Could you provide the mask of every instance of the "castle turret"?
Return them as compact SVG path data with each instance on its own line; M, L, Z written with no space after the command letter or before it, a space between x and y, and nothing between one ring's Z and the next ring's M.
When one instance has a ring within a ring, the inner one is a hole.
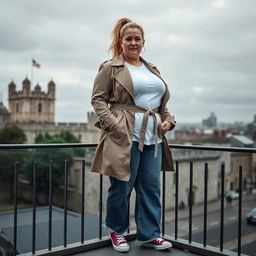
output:
M30 94L30 82L27 77L23 80L22 91L24 96L29 96Z
M54 98L55 96L55 84L52 79L48 84L48 93L47 91L48 96L50 96Z
M16 85L12 80L11 82L8 86L8 90L9 98L15 94L16 89Z
M35 87L34 92L35 90L35 95L40 95L41 92L41 88L39 84L38 83Z

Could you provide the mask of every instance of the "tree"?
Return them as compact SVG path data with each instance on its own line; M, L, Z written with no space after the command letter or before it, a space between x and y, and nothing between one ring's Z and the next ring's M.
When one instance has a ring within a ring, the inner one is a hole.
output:
M26 136L23 131L23 130L18 127L14 125L13 125L9 127L6 127L0 130L0 143L3 144L22 144L26 142Z
M10 197L12 197L13 193L13 188L14 172L15 162L23 163L25 161L28 151L23 149L9 150L0 150L0 157L1 161L0 166L0 177L1 181L5 182L9 184L10 184ZM0 130L0 144L22 144L26 142L26 137L22 129L14 125L13 126L7 127L4 128Z
M33 170L34 162L36 162L36 175L37 187L38 191L48 191L49 177L49 171L50 161L52 161L52 186L53 190L59 188L64 182L64 176L65 160L69 161L68 162L68 166L71 166L73 164L75 156L84 156L84 149L78 148L47 148L43 149L32 150L30 156L29 160L27 163L25 170L26 175L32 184L33 176ZM73 134L68 131L62 131L61 133L53 135L49 135L48 133L43 134L41 133L35 138L35 142L38 144L69 143L78 143L79 141Z

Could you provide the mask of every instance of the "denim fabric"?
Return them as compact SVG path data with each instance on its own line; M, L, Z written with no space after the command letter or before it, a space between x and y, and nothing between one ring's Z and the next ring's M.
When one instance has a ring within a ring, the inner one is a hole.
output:
M154 239L160 237L160 221L161 215L160 192L160 172L162 161L162 143L158 143L158 154L156 158L154 156L154 145L144 145L144 149L141 153L138 148L138 142L133 142L131 149L131 175L129 181L120 181L110 176L110 186L108 191L106 224L106 227L120 234L124 233L128 228L129 219L128 206L130 196L133 188L135 188L136 194L135 217L137 228L137 240L142 241L149 241Z

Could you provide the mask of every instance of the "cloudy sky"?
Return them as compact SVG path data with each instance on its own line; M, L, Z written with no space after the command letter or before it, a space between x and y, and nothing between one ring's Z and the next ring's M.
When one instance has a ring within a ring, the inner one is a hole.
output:
M256 112L256 0L114 0L40 0L36 1L32 0L0 0L0 89L3 95L3 103L8 106L8 85L12 79L20 90L23 79L27 76L31 79L31 56L42 65L40 69L34 68L33 86L38 82L45 91L48 83L52 78L57 85L56 98L56 122L86 122L87 111L92 111L90 99L93 81L100 63L110 58L107 50L111 40L111 32L115 22L122 17L128 17L140 24L144 27L146 43L143 57L157 66L168 85L172 95L168 105L178 122L198 122L207 117L214 111L219 121L224 122L244 121L251 122Z

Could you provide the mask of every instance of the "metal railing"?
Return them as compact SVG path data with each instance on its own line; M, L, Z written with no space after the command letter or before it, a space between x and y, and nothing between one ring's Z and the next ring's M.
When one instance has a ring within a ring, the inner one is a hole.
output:
M36 251L36 210L37 206L36 197L36 176L37 164L34 160L33 167L33 180L32 185L33 190L32 238L32 244L31 253L21 255L29 255L33 254L40 255L68 255L92 249L110 245L110 240L106 237L102 237L102 214L103 210L102 205L103 195L103 176L99 174L99 215L98 238L90 240L85 240L84 233L84 224L85 214L84 210L85 190L85 160L82 161L81 169L82 173L81 202L81 215L80 242L72 244L67 244L67 236L68 232L67 225L67 215L68 207L67 203L68 189L68 161L65 160L64 177L64 215L63 224L64 228L63 239L63 247L52 248L52 161L49 162L49 180L48 203L49 208L48 223L48 248L40 251ZM205 163L204 170L204 203L203 226L203 244L192 242L192 221L193 205L189 202L189 222L188 241L178 237L178 223L179 181L179 162L176 160L176 174L175 181L176 185L175 190L175 233L174 237L165 234L165 212L166 190L166 173L163 171L162 180L162 236L172 242L175 247L185 249L203 255L242 255L241 248L241 230L242 208L242 181L243 167L239 166L239 194L238 217L238 232L237 237L238 249L237 253L223 249L224 221L224 202L225 192L224 188L225 170L224 164L221 165L221 185L220 206L221 210L220 215L220 235L219 240L221 248L217 248L207 245L207 235L208 177L208 163ZM98 144L72 143L66 144L0 144L0 150L21 149L76 148L74 147L89 148L96 147ZM14 213L13 226L13 254L17 256L17 226L18 204L18 187L19 163L16 161L14 173L14 204L13 209ZM177 149L187 149L232 152L256 153L256 148L250 148L226 147L202 146L181 145L171 144L170 147ZM193 174L193 162L190 162L189 177L189 201L192 202ZM136 238L136 232L128 232L127 240L132 240Z

